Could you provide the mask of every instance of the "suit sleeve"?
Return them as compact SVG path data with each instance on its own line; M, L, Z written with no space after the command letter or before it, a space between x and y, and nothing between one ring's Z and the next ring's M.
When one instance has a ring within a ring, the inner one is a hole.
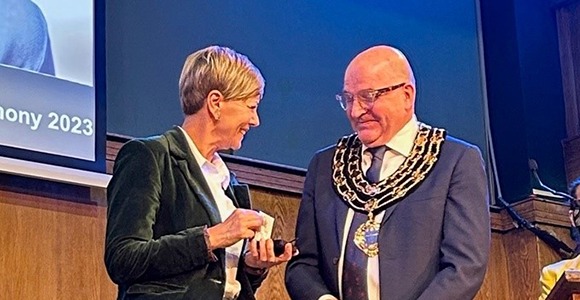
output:
M117 157L112 178L107 190L108 204L108 209L105 252L105 264L112 281L118 284L129 284L139 281L154 280L182 273L204 265L210 261L204 236L204 227L195 227L154 239L153 230L161 200L162 179L161 164L156 158L150 148L140 141L131 141L122 148Z
M297 221L296 234L297 240L296 245L300 253L291 259L287 266L285 280L286 286L291 299L310 300L316 300L326 294L332 294L326 286L320 274L319 265L318 231L316 227L315 198L316 197L315 186L318 161L316 155L309 166L306 178Z
M488 201L489 195L482 158L477 148L469 147L463 153L456 164L452 175L446 202L443 229L443 236L440 252L440 270L427 288L417 300L462 300L474 298L482 283L486 272L490 243L490 225Z

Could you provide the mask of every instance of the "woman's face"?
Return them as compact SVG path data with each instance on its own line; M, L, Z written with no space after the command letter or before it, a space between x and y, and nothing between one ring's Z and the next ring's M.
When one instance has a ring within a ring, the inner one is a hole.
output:
M241 148L243 137L249 131L251 127L257 127L260 123L257 109L260 101L260 97L258 94L257 96L239 100L224 101L221 107L221 117L217 124L217 134L220 140L219 147L220 150L224 150L231 149L236 150Z

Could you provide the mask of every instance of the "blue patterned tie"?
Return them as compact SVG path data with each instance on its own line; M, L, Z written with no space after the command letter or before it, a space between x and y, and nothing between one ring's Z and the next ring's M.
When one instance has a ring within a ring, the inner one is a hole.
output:
M368 214L360 213L355 211L347 239L344 259L342 288L343 292L343 300L368 300L367 267L368 258L366 254L356 246L353 241L355 232L362 223L366 222L368 218ZM378 182L380 179L380 172L382 165L384 155L387 149L386 145L374 148L367 149L372 155L372 160L370 168L366 171L366 177L369 182Z

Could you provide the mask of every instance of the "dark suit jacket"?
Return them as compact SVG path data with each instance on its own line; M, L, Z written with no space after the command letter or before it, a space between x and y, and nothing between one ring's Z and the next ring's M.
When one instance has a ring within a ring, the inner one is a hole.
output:
M448 136L443 145L439 159L426 179L412 192L399 202L386 210L379 235L380 294L382 300L412 300L417 299L464 300L473 298L481 285L486 270L490 240L490 225L488 205L488 191L480 153L477 148ZM292 299L315 300L324 294L331 294L339 298L338 263L341 252L341 244L348 207L333 190L331 179L331 165L334 147L318 151L310 164L306 180L297 223L297 244L300 254L291 260L286 270L286 285Z
M183 134L177 127L162 135L145 139L133 140L124 145L118 154L114 168L113 176L107 190L108 204L108 219L106 237L105 263L110 277L119 287L118 299L185 299L222 300L225 285L225 249L214 250L219 260L213 262L208 254L204 234L205 226L211 227L221 221L218 209L208 186ZM263 279L254 277L244 272L243 259L241 259L237 278L243 287L238 299L254 299L254 292ZM239 185L232 175L232 181L226 193L237 207L250 208L249 191L247 185Z

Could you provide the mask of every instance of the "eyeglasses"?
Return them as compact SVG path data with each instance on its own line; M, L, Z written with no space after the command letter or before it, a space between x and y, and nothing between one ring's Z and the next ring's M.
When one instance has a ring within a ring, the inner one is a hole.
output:
M399 84L375 90L376 89L367 89L359 91L355 95L351 93L345 91L334 96L344 110L351 109L354 103L355 97L357 97L362 108L367 109L371 109L373 105L377 98L383 94L397 89L404 86L406 83L404 82Z

